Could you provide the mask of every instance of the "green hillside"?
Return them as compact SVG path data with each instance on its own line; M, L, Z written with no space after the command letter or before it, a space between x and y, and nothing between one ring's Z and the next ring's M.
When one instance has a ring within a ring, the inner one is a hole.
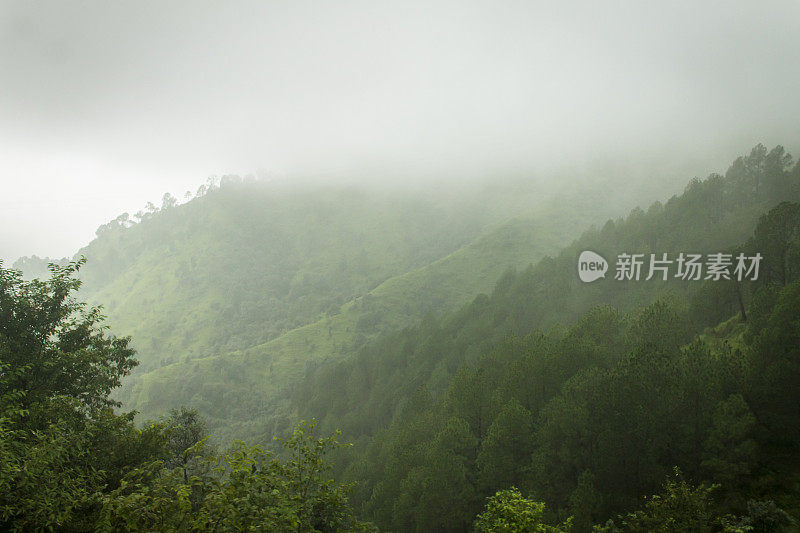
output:
M252 439L262 439L285 430L296 418L296 413L290 406L291 391L309 367L323 359L339 359L355 353L364 343L382 333L411 325L428 311L441 312L457 308L470 300L475 294L490 290L495 280L508 268L521 267L557 250L567 231L577 231L578 222L554 215L539 222L517 219L504 224L454 252L426 266L389 279L365 295L343 305L340 312L288 332L271 341L243 350L166 366L127 383L118 394L129 407L139 410L143 418L155 416L177 405L191 405L200 409L220 438L225 439L245 435Z
M355 446L341 452L334 462L344 479L360 483L353 501L362 508L363 516L390 530L466 530L487 495L512 485L524 488L557 512L552 522L574 515L585 530L597 520L635 507L640 496L653 493L676 465L694 480L727 483L723 509L744 513L748 499L781 498L783 508L795 509L798 470L791 456L800 421L795 405L784 399L796 395L797 357L797 281L800 277L800 205L784 201L800 201L800 166L791 164L780 148L769 153L761 147L735 162L726 174L690 183L683 195L588 232L556 256L523 271L504 275L491 292L445 318L428 317L417 326L381 337L348 360L326 362L313 369L294 396L303 417L319 417L324 428L340 428ZM593 249L612 259L618 252L760 252L767 256L758 283L663 281L621 282L608 278L588 285L578 281L575 271L579 251Z
M772 311L762 295L790 291L777 299L792 302L791 280L797 279L797 207L780 201L800 201L800 171L779 148L769 152L760 147L737 161L724 174L690 182L683 194L588 231L562 251L520 271L507 270L488 295L468 298L460 279L478 280L476 288L496 274L500 255L523 265L532 258L513 250L536 249L536 235L549 226L519 219L503 225L440 261L386 281L333 316L251 349L169 366L144 376L128 393L146 413L157 413L178 402L198 407L222 441L239 435L257 440L286 432L297 418L318 417L324 430L340 429L353 446L334 455L338 477L359 483L352 500L364 517L390 530L466 530L488 494L513 484L547 501L552 523L573 514L583 526L636 507L637 497L654 493L676 464L695 480L725 481L730 500L720 508L745 513L747 498L777 497L791 510L793 470L777 478L768 475L742 493L738 460L751 471L791 467L780 460L785 445L773 441L778 422L771 419L790 386L775 367L768 382L745 368L769 346L753 344ZM750 286L727 282L646 281L623 283L607 278L586 286L575 275L577 255L587 248L613 259L620 252L650 253L763 251L772 257L785 256L784 263L766 262L759 285ZM749 421L741 434L722 435L725 416L757 419L764 429L758 445L775 452L726 459L727 463L705 463L709 454L727 442L750 447L756 433ZM472 300L455 313L428 313L417 325L391 331L445 293ZM566 219L548 212L550 228L563 228ZM736 315L743 305L750 317L749 333ZM697 398L696 412L686 421L693 395ZM600 448L589 446L580 433L598 441ZM636 405L644 405L653 418L638 413ZM637 457L632 466L616 457Z
M115 330L134 336L143 372L167 364L259 345L285 332L338 312L340 306L373 288L388 278L419 267L450 253L479 233L486 221L480 213L467 217L458 205L442 205L433 200L372 194L351 190L322 191L317 194L273 190L260 183L229 183L183 205L162 209L131 227L108 227L82 252L89 260L82 276L86 293L96 302L102 302Z
M759 215L780 199L796 193L777 152L756 151L732 165L725 177L714 175L703 181L693 180L682 196L653 204L646 213L637 208L624 220L610 221L600 229L592 229L559 254L517 274L509 274L500 279L490 300L480 299L449 320L459 328L445 334L460 340L446 348L436 344L411 350L417 353L411 376L393 367L391 375L376 377L369 386L355 386L336 368L335 379L328 374L340 360L359 375L365 373L357 364L408 356L407 340L398 341L393 332L414 324L428 311L428 320L471 301L477 293L489 292L501 274L511 268L521 268L559 250L564 241L588 224L578 213L592 211L577 203L568 210L541 209L538 217L511 221L490 231L451 254L421 268L392 277L369 292L342 305L340 311L254 346L170 365L127 381L118 395L125 404L140 411L146 419L181 404L197 407L209 422L210 430L223 441L240 436L262 441L289 428L300 413L321 418L328 429L338 428L368 434L389 421L394 407L422 382L437 391L444 387L456 368L507 334L524 334L533 327L544 328L574 320L599 301L630 310L676 290L686 290L686 282L644 283L622 289L609 278L585 287L573 275L578 251L590 248L610 258L624 250L677 252L685 249L719 251L741 243L752 233ZM734 311L732 302L707 318L712 321ZM370 396L374 390L393 399L387 402ZM494 315L487 330L486 315Z
M80 273L83 293L90 303L102 304L115 333L132 336L140 364L115 394L125 405L141 410L141 419L158 416L181 404L198 406L217 436L228 439L247 435L268 440L274 427L282 428L297 416L294 409L286 408L287 388L320 359L347 357L377 335L414 324L427 313L440 314L454 310L489 289L507 268L520 268L558 250L588 225L602 221L641 191L625 186L610 203L599 194L610 190L612 179L608 176L588 181L578 188L550 186L546 195L540 182L522 179L418 191L384 190L366 187L287 186L225 176L220 186L202 187L197 197L180 206L167 194L160 209L152 205L132 217L125 214L99 228L97 239L78 253L89 260ZM23 258L15 264L29 276L45 269L46 260ZM242 419L247 427L245 434L236 429ZM237 369L247 360L245 378Z
M784 199L800 200L800 167L790 168L777 155L783 153L780 147L769 154L761 148L734 163L724 177L716 174L705 180L692 180L682 195L651 205L647 212L635 208L626 219L609 220L601 229L592 228L558 253L520 271L508 271L498 279L489 295L480 295L460 311L441 317L429 316L412 329L389 333L362 349L358 357L316 367L302 392L295 395L307 415L354 434L369 433L389 422L400 400L409 396L417 386L424 385L434 393L443 389L458 366L475 360L509 335L525 336L533 329L544 331L572 323L597 304L611 305L624 312L649 304L661 297L677 298L690 303L700 325L709 327L739 311L735 288L727 284L706 284L674 279L621 283L613 279L613 269L605 278L586 285L578 280L576 273L578 254L585 249L598 252L611 261L621 252L651 253L666 252L673 254L687 250L709 253L728 250L751 237L761 215ZM357 421L352 428L345 424L347 420ZM383 401L383 396L393 397L391 401ZM364 384L364 375L372 376Z
M560 244L586 224L597 196L567 204L539 205L531 215L490 223L503 201L484 202L484 225L462 243L429 243L430 258L407 253L382 230L364 233L367 221L394 213L400 224L409 211L392 203L375 209L375 196L364 211L341 197L323 224L293 229L304 246L280 246L282 232L271 229L266 250L249 250L252 236L237 217L253 198L234 187L144 215L132 228L121 218L104 227L89 249L105 268L82 272L83 260L53 269L50 281L24 281L19 271L0 269L0 348L3 352L1 441L2 477L25 490L6 497L13 521L28 509L47 511L43 522L80 524L83 515L107 529L126 524L149 530L168 523L178 528L249 516L271 530L290 530L300 513L321 529L370 530L413 531L497 531L497 524L518 523L523 530L628 532L651 531L795 531L798 522L800 406L800 168L779 146L770 152L760 145L721 174L690 182L682 194L591 228L565 247ZM614 279L613 272L589 284L579 281L575 265L582 250L594 250L614 263L619 253L763 254L758 278L752 280ZM141 410L139 421L169 412L160 422L134 426L134 413L116 415L109 393L135 364L128 340L106 337L102 315L67 297L81 285L74 277L79 272L96 294L114 288L113 313L137 313L171 343L202 322L194 310L171 301L173 296L211 302L207 311L220 326L176 358L159 337L142 339L150 365L124 381L116 396ZM369 259L367 269L332 271L315 263L333 252L314 232L335 235L357 248L363 242L391 260ZM239 437L268 445L273 435L292 435L277 456L239 442L220 455L202 438L208 432L220 447ZM270 296L262 333L222 301L250 306ZM309 299L293 284L301 273L299 288L312 280L342 281L341 292L322 288ZM299 205L323 214L327 197L306 197L294 203L282 197L284 215ZM185 242L209 242L202 261L175 269L188 254ZM69 509L41 509L39 493L65 493L55 500ZM318 426L325 434L340 428L346 447L313 433ZM361 290L341 304L325 307L328 297ZM105 451L97 470L82 448ZM477 203L447 203L458 228L459 206L476 207ZM426 242L426 235L402 234L404 242ZM452 236L437 204L441 235ZM328 478L326 452L333 458L333 480ZM65 456L73 473L59 474ZM236 255L206 262L222 251ZM261 213L264 197L250 206ZM265 266L250 256L275 260ZM182 403L198 410L172 409Z
M183 205L166 204L137 214L136 224L126 214L98 229L98 238L76 255L85 255L89 261L81 273L84 292L92 302L102 302L115 331L133 335L141 363L138 373L172 363L248 348L269 341L286 332L339 313L342 305L359 298L389 279L423 267L445 257L514 216L530 216L552 199L540 196L535 188L473 188L458 194L436 194L320 186L311 189L278 187L262 182L242 182L230 178ZM43 268L42 262L23 257L16 265L30 273ZM578 232L591 219L586 216L565 223ZM540 238L557 240L559 236L542 233ZM432 299L424 305L436 307L438 300Z

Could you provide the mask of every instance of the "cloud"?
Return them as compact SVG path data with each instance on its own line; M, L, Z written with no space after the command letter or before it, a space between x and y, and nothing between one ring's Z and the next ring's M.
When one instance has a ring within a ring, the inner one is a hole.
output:
M800 64L788 60L799 45L800 8L793 2L678 2L564 3L542 2L132 2L25 2L5 2L0 12L0 170L6 203L29 206L14 219L37 228L28 248L15 246L13 253L59 253L77 246L77 236L48 241L46 228L67 215L67 209L37 204L31 186L41 191L69 181L62 192L93 216L95 228L106 216L90 198L94 192L113 200L105 203L121 210L135 210L146 197L157 199L167 189L177 194L211 174L273 169L292 175L342 176L369 169L369 175L413 174L425 177L514 168L546 168L598 157L626 159L664 154L703 160L709 172L757 142L796 144ZM73 163L61 166L51 164L66 157Z

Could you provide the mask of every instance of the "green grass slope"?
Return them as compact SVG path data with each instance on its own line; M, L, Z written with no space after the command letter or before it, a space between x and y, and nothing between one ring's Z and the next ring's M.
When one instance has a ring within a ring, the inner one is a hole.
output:
M298 414L295 405L301 385L319 369L361 353L360 348L385 333L415 324L430 310L436 316L458 308L482 292L487 292L506 269L527 265L557 250L593 221L587 213L605 215L610 203L602 196L585 193L541 210L533 219L520 219L496 227L460 250L421 267L398 274L319 319L261 343L230 350L219 350L207 357L185 360L128 380L119 395L127 407L139 409L145 419L182 404L199 408L217 437L226 440L237 438L266 439L288 427ZM702 182L693 181L682 196L652 205L646 213L636 208L625 221L609 222L600 229L592 229L558 255L515 277L501 279L490 302L518 296L494 311L492 332L480 323L469 333L453 332L464 338L477 335L483 344L503 332L520 333L535 325L542 328L567 322L597 302L607 302L625 308L640 306L677 286L642 284L623 290L610 279L577 289L573 261L581 249L593 249L612 259L619 251L656 252L677 252L688 246L694 250L717 251L741 242L751 232L759 215L794 186L782 160L770 161L776 153L760 149L733 164L726 177L714 175ZM426 362L420 367L435 369L424 381L446 384L452 365L443 359L440 364ZM363 386L354 386L335 393L362 397ZM488 211L497 206L490 198L482 206ZM415 377L405 385L397 384L403 391L414 384ZM328 404L343 401L338 396L327 399ZM326 390L312 391L324 399ZM470 354L480 348L468 347Z
M324 360L343 358L357 352L360 346L382 333L414 324L427 311L446 312L462 306L479 293L489 291L497 278L507 269L522 267L558 250L561 243L575 235L584 222L579 217L556 214L540 215L541 220L515 219L499 226L447 256L418 269L389 279L365 295L343 305L340 313L290 331L268 342L243 350L165 366L128 382L120 393L127 406L139 410L142 418L154 417L177 405L190 405L201 410L218 437L225 440L236 437L260 438L282 431L297 416L289 401L293 387L310 368ZM259 413L255 420L252 412Z
M131 335L141 364L116 394L126 406L140 409L147 418L183 404L198 406L226 436L246 436L234 428L242 419L250 434L269 435L269 425L295 415L282 407L296 382L323 360L346 358L379 334L414 324L427 313L448 313L489 289L505 269L523 266L559 249L585 227L618 212L620 203L628 206L637 188L612 189L624 179L593 179L577 187L575 180L554 185L523 179L498 180L489 184L463 184L422 190L316 186L304 188L225 178L222 184L179 206L167 200L164 206L137 213L135 224L125 215L99 228L97 239L80 252L89 259L82 272L82 294L90 303L103 305L114 334ZM17 263L30 274L45 261L25 257Z
M84 290L90 301L103 304L115 332L133 335L143 372L172 363L259 345L289 331L338 312L341 305L368 291L387 279L425 265L456 250L477 235L487 222L481 212L464 212L465 207L417 197L370 194L352 190L276 192L258 183L229 185L183 205L161 210L129 228L115 227L106 230L82 252L89 260L82 274Z

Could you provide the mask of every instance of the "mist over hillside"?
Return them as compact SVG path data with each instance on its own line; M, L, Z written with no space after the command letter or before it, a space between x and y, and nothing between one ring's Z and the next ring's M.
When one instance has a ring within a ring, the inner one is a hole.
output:
M800 254L800 167L780 145L770 150L759 144L721 173L689 180L680 195L623 207L616 204L640 194L629 190L607 201L605 180L547 195L534 183L494 184L450 195L346 187L276 188L267 183L228 177L219 184L210 183L182 205L166 194L161 207L119 217L99 228L96 239L70 260L51 267L55 282L80 274L74 285L90 303L102 304L113 334L134 336L122 343L136 349L140 364L119 372L112 397L123 410L135 410L140 430L209 432L211 444L224 448L241 438L280 452L272 438L305 431L302 420L317 420L324 434L339 430L352 447L330 450L335 478L355 484L348 501L356 516L388 530L468 530L487 498L513 486L538 495L549 510L543 521L574 520L577 531L634 508L640 494L655 493L676 465L684 472L664 486L692 488L679 476L724 482L722 501L696 503L710 513L734 512L743 526L763 519L752 506L776 505L769 520L787 527L793 523L793 467L782 457L796 442L797 414L784 402L795 394L796 289ZM669 278L626 282L611 274L589 284L579 281L574 268L582 249L611 258L627 253L680 255L685 249L700 253L763 254L765 262L754 281ZM28 257L16 262L30 278L42 270L44 260ZM3 283L31 283L22 292L48 287L8 270ZM617 463L620 449L637 458L635 467ZM580 434L591 434L597 445L587 446ZM597 427L583 412L606 421ZM650 417L637 414L646 404Z
M614 189L618 174L585 176L573 175L560 188L526 177L505 177L497 182L467 183L437 189L387 188L378 186L277 183L272 180L226 176L218 181L210 180L181 203L167 193L158 207L152 202L132 216L125 213L98 228L96 239L72 258L86 257L88 262L81 272L83 294L92 302L102 303L117 333L133 335L140 362L137 373L173 363L256 346L290 330L339 314L341 308L374 290L415 291L391 306L392 319L381 327L408 325L427 311L443 311L462 305L477 292L486 291L505 268L520 267L557 247L588 225L621 212L652 195L648 180L631 176L626 186ZM525 234L514 236L503 250L479 249L493 239L486 235L510 223ZM13 263L29 277L47 274L47 258L23 257ZM403 289L402 277L432 275L441 278ZM680 190L673 175L651 189ZM614 203L594 200L613 195ZM455 276L442 286L442 277Z
M0 531L226 533L232 532L661 533L792 533L800 531L800 102L800 3L789 0L702 2L570 2L238 0L211 2L1 0L0 5Z

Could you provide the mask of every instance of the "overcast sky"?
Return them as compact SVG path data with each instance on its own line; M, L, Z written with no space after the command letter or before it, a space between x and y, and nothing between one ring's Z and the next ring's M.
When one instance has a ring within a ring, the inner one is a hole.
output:
M699 175L724 168L731 159L759 142L800 153L800 2L537 2L533 1L439 2L311 2L19 1L0 0L0 259L11 260L21 255L66 256L90 241L97 226L125 211L133 213L168 190L177 196L196 188L210 175L264 171L332 179L357 173L376 181L397 175L420 179L513 168L547 169L596 157L630 161L660 154L692 161Z

